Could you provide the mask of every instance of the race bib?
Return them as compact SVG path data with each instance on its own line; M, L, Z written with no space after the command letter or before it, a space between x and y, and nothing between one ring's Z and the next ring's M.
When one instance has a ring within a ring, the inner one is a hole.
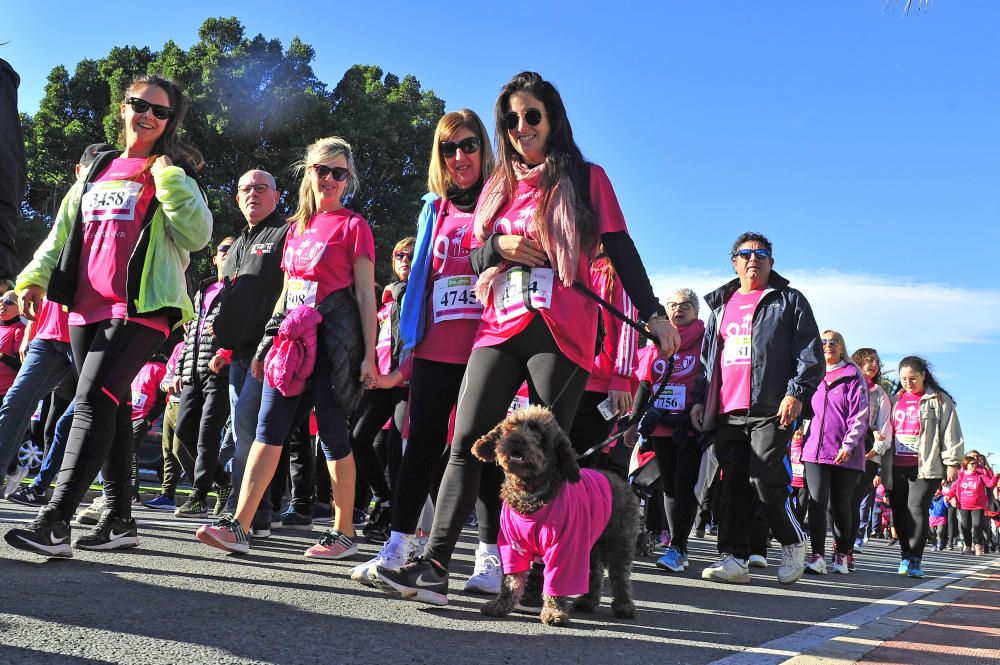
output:
M911 434L896 434L896 452L905 455L918 455L918 436Z
M101 182L91 183L87 192L82 196L81 203L82 218L84 223L111 221L134 221L137 203L141 193L142 187L141 183L129 180L111 180Z
M727 366L750 363L751 357L751 334L739 334L729 336L725 339L723 351L722 355L723 365Z
M462 319L472 319L477 320L481 318L483 307L476 297L474 291L477 277L473 275L459 275L455 276L442 277L434 281L433 304L434 324L442 321Z
M510 405L508 410L508 414L512 413L518 410L525 408L529 405L529 398L525 396L516 395L513 399Z
M655 407L660 410L672 411L679 412L685 410L686 398L686 386L680 385L668 384L657 398L655 403Z
M791 463L792 476L796 478L804 477L804 463Z
M143 408L147 399L147 395L141 392L137 391L132 391L132 402L133 408L138 410Z
M528 312L527 302L532 310L550 309L552 303L554 276L552 268L536 267L532 268L522 267L514 267L499 275L493 286L494 305L498 321L502 323L520 316Z
M296 278L289 278L286 299L286 309L291 310L301 305L316 306L317 282Z

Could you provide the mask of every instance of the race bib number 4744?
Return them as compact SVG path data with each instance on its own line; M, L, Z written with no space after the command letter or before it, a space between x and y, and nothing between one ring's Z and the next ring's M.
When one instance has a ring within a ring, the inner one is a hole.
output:
M494 305L498 322L503 322L516 318L526 313L529 307L533 310L550 309L552 305L554 274L552 268L536 267L532 268L516 267L508 270L498 276L493 286Z

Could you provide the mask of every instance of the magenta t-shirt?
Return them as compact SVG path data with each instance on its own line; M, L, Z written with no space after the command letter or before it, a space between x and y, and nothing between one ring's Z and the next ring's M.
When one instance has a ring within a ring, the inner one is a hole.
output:
M54 303L44 298L36 321L34 338L69 343L68 319L69 315L60 304Z
M477 280L470 262L473 234L472 227L473 215L459 210L446 200L438 219L438 227L433 237L431 270L428 281L428 298L424 336L413 352L414 357L452 364L465 364L468 360L484 308L477 299L473 290Z
M0 325L0 353L12 356L19 357L20 349L24 334L25 326L18 317L12 323ZM12 385L17 375L18 371L0 362L0 396L5 395Z
M363 217L345 208L332 212L320 212L311 218L304 231L300 234L296 223L290 224L281 265L288 278L288 290L285 307L290 310L301 304L318 305L331 293L354 285L353 267L357 258L366 257L374 263L375 259L374 239L370 227Z
M378 331L376 343L376 355L379 374L388 375L392 370L391 364L392 358L391 311L393 303L390 290L386 288L383 294L383 304L377 313L378 325Z
M893 411L894 435L894 465L903 467L916 466L918 462L918 444L920 432L919 403L924 392L914 393L902 392L899 397Z
M224 282L215 282L206 287L201 300L201 308L198 319L198 339L202 334L202 330L207 314L210 310L215 299L224 286Z
M500 531L497 541L505 575L528 571L532 561L539 557L545 564L543 593L550 596L567 596L587 593L589 589L590 550L610 520L612 501L610 483L604 475L592 469L582 469L580 482L565 483L554 498L541 509L530 515L521 515L504 503L500 518Z
M161 362L152 361L145 364L139 371L131 384L132 416L132 421L147 418L155 402L160 385L167 373L166 365Z
M696 319L688 325L678 329L682 344L674 356L674 369L666 388L661 393L661 389L668 364L666 360L660 357L656 347L647 345L639 351L639 368L636 375L639 380L649 382L651 386L651 396L657 396L654 406L663 411L673 413L681 413L689 408L693 395L691 394L700 366L700 352L704 330L704 323L700 319ZM673 432L672 428L661 423L654 429L653 436L664 437L672 436Z
M721 370L720 411L723 414L750 408L752 329L754 312L763 295L764 291L755 291L748 294L742 294L736 291L726 304L719 332L723 344Z
M554 276L551 268L530 268L522 266L510 266L498 275L492 286L477 333L474 348L498 345L520 333L531 321L537 312L545 319L559 349L571 361L589 373L593 365L597 325L596 304L571 287L566 287ZM538 205L542 190L521 180L512 198L499 211L496 218L487 225L487 234L499 233L534 238L528 228ZM626 224L609 179L601 167L592 164L590 172L591 202L596 214L595 241L603 234L627 230ZM580 251L575 280L585 285L590 283L590 259L595 246ZM531 299L535 312L524 307L521 286L522 281L533 285ZM474 247L480 243L473 241Z

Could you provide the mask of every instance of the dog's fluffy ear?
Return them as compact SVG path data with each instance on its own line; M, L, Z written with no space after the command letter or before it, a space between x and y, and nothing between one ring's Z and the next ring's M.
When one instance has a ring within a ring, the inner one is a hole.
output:
M504 433L504 423L502 422L489 432L477 440L473 445L471 451L474 457L484 462L491 462L495 461L495 451L497 443L502 437Z
M567 481L574 483L580 481L580 468L577 460L577 456L567 435L561 428L559 428L554 442L555 446L556 462Z

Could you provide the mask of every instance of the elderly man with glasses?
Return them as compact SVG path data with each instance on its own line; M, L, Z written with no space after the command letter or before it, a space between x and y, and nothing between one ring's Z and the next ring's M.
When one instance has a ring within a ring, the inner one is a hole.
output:
M802 576L805 559L805 533L793 513L789 499L789 476L784 460L796 419L823 377L824 363L819 343L819 331L807 299L772 269L774 261L770 240L758 233L747 232L739 236L730 251L736 278L704 297L710 312L701 352L704 401L693 406L691 417L694 428L715 434L715 450L722 472L723 513L720 520L718 544L720 560L703 570L702 579L733 583L749 583L750 533L756 502L761 506L773 533L782 546L782 558L777 577L779 582L790 585Z

